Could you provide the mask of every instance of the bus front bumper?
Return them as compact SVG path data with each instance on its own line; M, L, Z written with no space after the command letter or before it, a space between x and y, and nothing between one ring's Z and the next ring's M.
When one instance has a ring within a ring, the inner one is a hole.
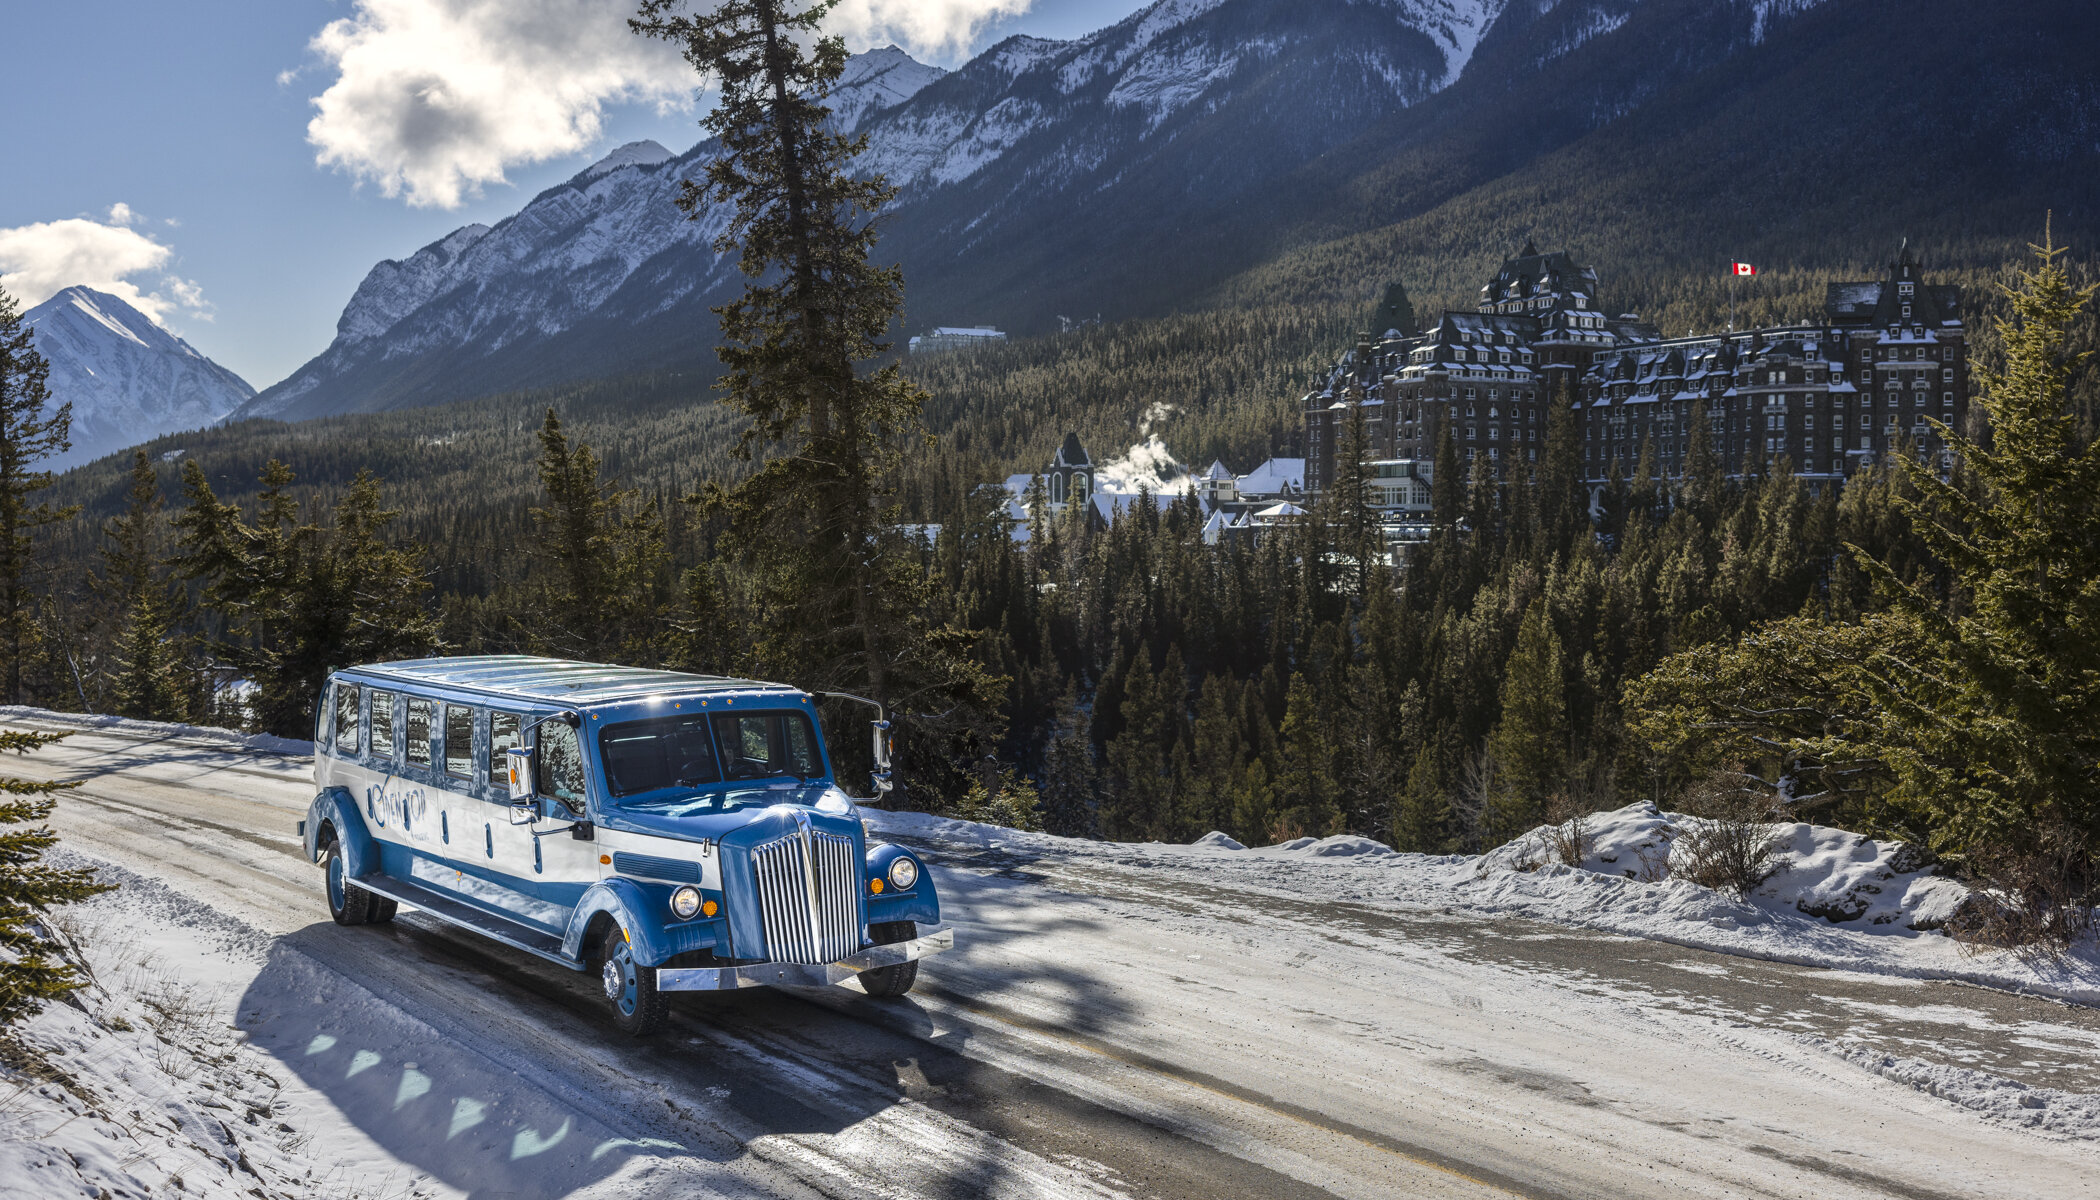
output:
M771 986L816 987L842 984L866 970L899 965L954 948L953 926L942 924L926 928L915 937L904 942L871 946L836 962L823 964L769 963L707 968L658 968L657 985L659 991L709 991Z

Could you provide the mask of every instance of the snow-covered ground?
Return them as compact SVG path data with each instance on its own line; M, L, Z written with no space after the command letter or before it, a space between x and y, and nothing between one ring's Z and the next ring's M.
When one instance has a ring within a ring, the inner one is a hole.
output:
M1744 900L1671 876L1672 862L1682 866L1679 832L1699 820L1642 803L1588 817L1589 852L1578 867L1558 863L1545 827L1481 856L1400 854L1373 840L1348 835L1250 849L1217 832L1191 845L1099 843L909 813L872 813L871 824L882 832L952 844L1033 849L1231 879L1247 888L1300 897L1426 905L1561 923L1764 960L1905 978L1957 981L2100 1006L2100 952L2091 936L2061 961L1963 945L1937 931L1968 892L1961 884L1916 868L1903 848L1832 828L1801 824L1777 827L1779 869Z
M1257 849L1087 843L902 813L868 813L874 827L925 848L959 945L928 963L910 999L878 1004L847 988L680 1000L669 1036L639 1045L613 1035L594 1007L592 982L406 913L392 926L345 930L330 923L292 830L309 794L305 762L220 732L75 719L76 736L0 770L83 781L54 819L67 845L125 886L70 911L101 980L80 1009L55 1005L22 1026L22 1041L70 1080L42 1078L13 1056L0 1067L0 1196L595 1197L737 1195L1304 1197L1499 1196L2100 1197L2100 1012L2034 995L2092 987L2090 953L2050 980L1994 956L1964 957L1939 933L1909 929L1941 902L1893 850L1810 829L1794 832L1793 867L1743 903L1713 897L1640 862L1681 819L1635 809L1599 818L1586 870L1545 865L1523 848L1475 859L1397 855L1350 838ZM15 711L0 719L53 728L61 718Z

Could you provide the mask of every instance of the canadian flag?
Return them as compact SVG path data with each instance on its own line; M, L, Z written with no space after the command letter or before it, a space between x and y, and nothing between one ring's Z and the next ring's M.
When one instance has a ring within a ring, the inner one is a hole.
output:
M1756 268L1751 264L1743 262L1733 262L1733 273L1737 276L1754 276L1758 273Z

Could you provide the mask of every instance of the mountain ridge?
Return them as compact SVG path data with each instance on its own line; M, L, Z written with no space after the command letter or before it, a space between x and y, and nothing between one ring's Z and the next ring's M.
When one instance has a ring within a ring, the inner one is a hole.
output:
M23 325L35 331L34 347L48 362L52 404L73 404L71 449L48 460L46 467L62 469L167 433L217 424L256 391L232 371L214 362L119 297L78 284L63 289L23 314Z
M1022 334L1055 328L1059 312L1152 316L1276 293L1278 272L1295 271L1283 294L1333 304L1395 277L1435 280L1521 242L1524 233L1653 228L1667 236L1623 248L1636 269L1701 252L1716 237L1755 244L1755 211L1818 205L1862 233L1906 223L1959 227L1974 197L1926 179L1908 191L1882 183L1936 150L1956 176L2003 176L1985 232L2001 240L2011 226L1999 208L2076 208L2095 199L2100 139L2080 133L2078 53L2100 47L2093 14L2066 0L2012 0L1986 28L1967 31L1956 0L1315 0L1164 0L1081 39L1006 38L953 71L923 67L893 47L850 59L841 122L871 138L865 165L900 187L880 250L906 265L910 325L996 323ZM671 202L713 151L706 141L675 157L579 173L488 230L470 226L372 273L346 308L336 344L243 408L243 415L294 417L415 405L643 370L708 369L716 330L708 310L741 281L710 245L726 214L710 208L687 222ZM2035 108L2037 125L2066 132L2071 157L2040 172L2005 174L2000 130L1975 115L2004 109L2009 95ZM1936 80L1907 94L1884 80L1914 59L1970 84L1959 94ZM2061 28L2063 46L2035 57L2032 88L2007 69L2042 28ZM1627 129L1668 150L1658 165L1625 147ZM1875 105L1907 115L1901 128L1877 127ZM1437 213L1477 213L1478 228L1456 229ZM1785 75L1791 96L1756 76ZM1748 95L1782 115L1762 121ZM1847 95L1874 97L1845 112Z

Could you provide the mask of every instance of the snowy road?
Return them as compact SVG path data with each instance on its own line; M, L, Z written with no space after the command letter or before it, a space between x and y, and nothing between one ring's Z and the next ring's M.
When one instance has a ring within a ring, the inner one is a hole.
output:
M249 1044L281 1063L302 1127L347 1180L391 1179L401 1195L1128 1196L1939 1197L2100 1196L2100 1145L2014 1129L1867 1069L1885 1061L1979 1071L2069 1093L2100 1093L2100 1013L1982 989L1810 970L1585 931L1404 905L1290 898L1287 878L1256 892L1227 880L1076 854L929 846L958 941L905 1001L876 1002L848 989L681 999L670 1035L636 1045L600 1020L588 980L406 913L392 928L334 927L292 830L311 794L305 762L180 738L92 730L6 767L10 773L85 780L55 819L69 846L113 866L132 885L96 907L148 935L168 961L230 988Z

